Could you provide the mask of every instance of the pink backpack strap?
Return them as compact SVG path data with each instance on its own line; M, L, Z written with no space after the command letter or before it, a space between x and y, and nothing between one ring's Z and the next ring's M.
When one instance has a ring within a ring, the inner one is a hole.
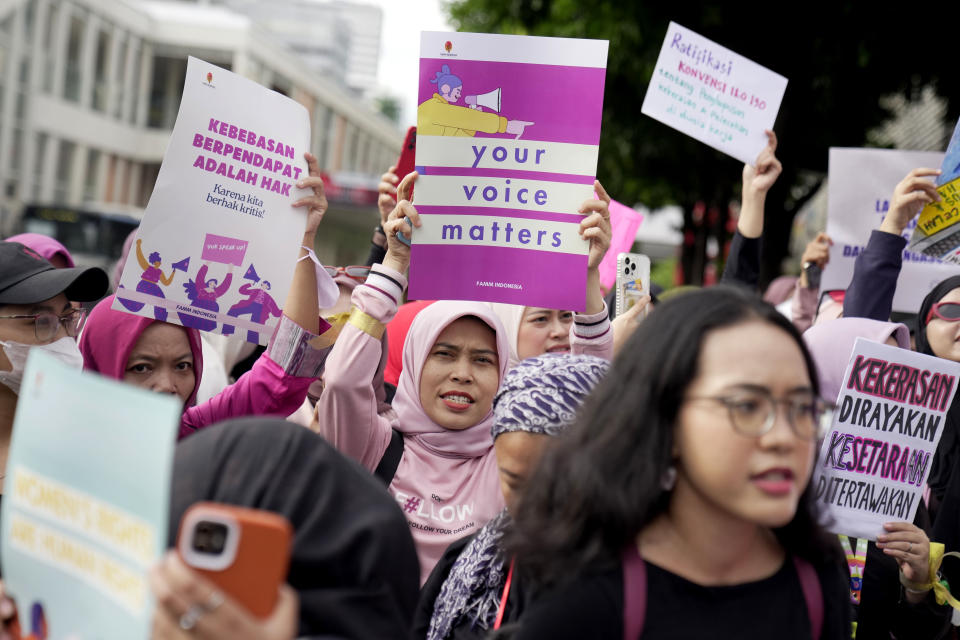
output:
M822 590L819 579L813 566L807 561L797 556L793 556L794 563L800 582L810 621L812 640L821 640L824 620L824 607Z
M637 640L642 633L644 627L647 598L647 577L645 563L638 551L636 543L632 541L623 551L622 556L623 578L624 614L623 623L624 632L623 636L624 640Z

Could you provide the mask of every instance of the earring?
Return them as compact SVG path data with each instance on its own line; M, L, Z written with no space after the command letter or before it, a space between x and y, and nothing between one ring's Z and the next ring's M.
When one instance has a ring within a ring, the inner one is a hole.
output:
M664 471L661 477L660 483L663 490L667 492L671 491L676 483L677 473L676 467L672 464Z

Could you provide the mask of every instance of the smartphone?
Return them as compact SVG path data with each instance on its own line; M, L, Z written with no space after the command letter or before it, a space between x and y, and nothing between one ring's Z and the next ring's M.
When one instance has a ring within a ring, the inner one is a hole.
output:
M616 315L618 316L630 309L641 297L650 293L650 260L648 256L642 254L628 253L619 253L617 260L616 295Z
M412 126L408 130L402 146L401 152L396 164L396 174L402 182L404 177L415 170L416 140L416 127ZM411 189L411 198L413 193ZM397 196L394 196L395 201Z
M817 264L813 262L805 262L802 269L806 272L807 278L808 288L818 290L820 286L822 271L821 267Z
M289 566L293 529L287 519L280 515L266 511L210 502L199 502L190 507L181 519L176 550L184 562L231 597L255 617L267 618L275 608L279 587L285 582Z

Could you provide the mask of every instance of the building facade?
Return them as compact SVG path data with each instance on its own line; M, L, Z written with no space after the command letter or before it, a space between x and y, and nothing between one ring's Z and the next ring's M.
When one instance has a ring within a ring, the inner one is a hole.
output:
M366 176L370 182L397 158L403 137L394 124L362 103L340 84L316 72L309 64L253 20L222 5L136 0L0 0L0 235L9 235L26 209L39 206L136 212L146 206L179 108L188 54L244 75L303 104L312 116L311 148L328 172Z

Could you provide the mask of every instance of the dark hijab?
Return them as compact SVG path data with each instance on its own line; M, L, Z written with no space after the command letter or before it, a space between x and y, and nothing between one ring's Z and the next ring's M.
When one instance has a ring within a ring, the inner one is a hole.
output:
M960 394L956 394L947 415L943 433L934 457L928 482L932 493L938 502L942 500L950 479L951 472L960 461ZM951 291L960 287L960 276L953 276L942 281L924 298L916 319L917 325L915 333L916 348L917 352L936 357L932 350L926 335L927 318L934 304L938 302ZM960 473L956 479L960 482Z
M300 601L299 635L318 635L351 638L405 638L419 594L419 563L403 512L377 479L337 451L314 432L278 418L255 417L230 420L205 429L179 443L175 455L169 539L173 547L181 517L192 503L205 500L268 510L286 516L295 531L288 582L298 593Z

